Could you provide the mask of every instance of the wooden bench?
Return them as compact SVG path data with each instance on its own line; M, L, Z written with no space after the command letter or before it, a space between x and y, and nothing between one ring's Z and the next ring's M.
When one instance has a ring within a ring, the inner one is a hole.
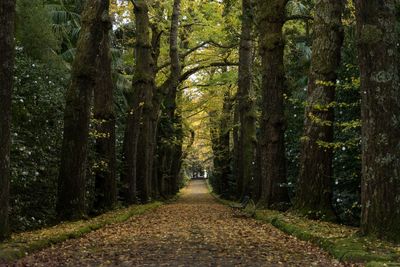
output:
M232 209L234 214L234 216L241 217L252 217L255 215L256 207L254 202L249 196L245 196L241 202L239 203L233 203L229 205Z

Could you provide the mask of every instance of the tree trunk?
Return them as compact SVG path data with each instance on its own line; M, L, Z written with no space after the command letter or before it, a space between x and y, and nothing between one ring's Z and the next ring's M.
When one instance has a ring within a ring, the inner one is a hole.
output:
M114 96L113 98L114 86L112 79L109 30L111 29L111 20L108 26L105 22L102 29L103 37L100 46L100 52L97 60L98 70L96 85L94 92L94 117L96 145L96 160L97 166L95 169L95 199L94 208L99 211L108 210L112 208L116 202L116 172L115 129Z
M89 117L93 91L96 84L97 67L96 63L96 59L100 52L100 44L103 38L102 25L110 22L104 19L104 12L106 12L108 4L106 0L87 0L82 15L82 26L77 45L76 56L72 68L72 73L71 82L66 95L66 106L64 116L64 131L59 178L59 184L57 206L57 213L60 220L81 219L86 214L85 195L86 188L85 187L89 121Z
M240 123L238 145L239 154L237 170L237 189L238 197L242 198L246 195L250 194L250 184L254 176L254 167L256 139L256 130L255 119L254 102L252 99L252 39L253 13L251 0L242 0L242 24L239 54L239 75L237 101L238 101L239 125Z
M230 161L231 161L230 154L230 127L232 108L232 100L229 92L225 92L221 113L219 115L216 110L209 112L210 124L210 133L213 155L213 165L214 165L212 185L215 192L225 198L229 197L230 190L229 185L229 178L231 174Z
M135 68L130 99L131 103L126 126L124 141L124 169L122 178L124 191L123 194L126 202L131 203L136 203L139 192L139 197L143 202L147 202L150 197L151 169L152 159L149 158L151 150L152 126L151 121L152 101L154 82L152 50L150 31L150 26L147 3L143 0L134 1L134 8L136 29L135 62Z
M165 97L163 100L165 109L163 112L163 118L164 128L169 130L170 137L160 132L161 136L166 139L167 143L162 145L160 151L161 166L160 167L160 182L163 188L163 195L171 195L176 194L179 189L178 186L178 177L180 170L182 155L183 134L181 117L177 112L176 99L177 101L177 92L179 85L179 79L181 75L181 67L179 55L178 37L179 29L180 7L181 0L174 0L172 14L169 41L170 50L169 54L171 62L170 69L170 75L167 82L160 89L165 92Z
M219 120L218 115L216 110L213 110L208 113L210 127L210 132L211 146L213 154L213 165L212 178L210 181L212 188L213 186L213 191L218 194L222 194L221 193L222 168L223 170L222 164L221 157L222 159L220 144L221 139L220 137Z
M260 167L262 183L261 197L259 203L261 205L269 208L278 209L283 208L289 200L288 195L287 188L283 186L286 182L286 164L284 140L285 122L283 93L285 92L285 77L283 60L284 48L284 42L282 34L282 30L285 19L285 12L286 0L259 0L260 53L262 58L262 98L263 102L262 107L260 156L262 165Z
M232 127L233 135L233 162L232 173L233 173L236 185L235 192L235 196L232 197L240 198L242 194L243 190L242 186L243 184L242 176L240 175L241 169L241 152L239 144L240 126L241 128L240 122L239 124L240 119L238 103L238 94L237 94L234 108L233 119L233 129Z
M356 5L359 52L359 58L361 73L362 114L362 138L363 142L362 155L362 208L361 231L365 234L372 235L393 241L400 242L400 116L400 98L398 30L396 26L396 12L394 0L383 1L373 0L356 0Z
M297 185L295 209L303 214L316 219L335 220L335 215L332 204L332 179L333 171L332 167L333 151L330 145L333 141L334 108L332 104L335 100L335 92L337 76L337 69L339 68L341 56L341 49L343 41L343 32L341 20L343 5L342 1L334 0L318 0L315 7L316 11L314 21L314 39L312 47L312 53L311 68L309 76L307 104L305 111L304 135L302 141L299 179Z
M222 110L222 114L220 120L219 143L221 168L220 183L219 182L220 188L220 193L222 197L227 198L229 197L229 179L231 174L230 161L231 163L230 142L230 128L232 108L232 101L231 97L230 92L225 92Z
M10 176L11 172L10 167L10 158L11 136L10 132L11 120L11 98L13 85L14 61L14 35L15 13L15 0L2 0L0 4L0 89L0 110L2 118L0 120L0 241L9 236L9 204Z
M153 131L152 150L153 157L152 180L152 194L155 198L159 198L161 194L158 173L158 167L160 163L158 152L158 146L157 142L158 132L158 126L160 118L161 101L164 95L158 87L154 83L153 92L153 100L152 109L153 107L152 116ZM161 36L163 32L159 27L158 22L151 24L152 34L152 54L153 62L154 70L153 68L154 78L157 74L158 59L160 54L160 42ZM158 8L160 13L161 18L164 10L159 7L159 2L157 2L155 8Z
M123 148L122 169L121 178L122 186L120 194L122 199L128 204L136 203L137 199L136 171L137 143L138 139L139 131L140 116L142 107L138 105L140 103L138 98L133 97L134 91L130 95L130 107L128 111L127 118L126 126L124 134Z
M154 64L152 56L152 49L150 31L150 26L147 1L142 0L136 1L134 10L137 33L136 58L136 68L134 78L133 87L140 99L138 108L142 107L142 109L139 126L139 134L137 146L136 171L137 183L140 201L144 203L151 199L151 187L153 160L152 147L154 128L152 121L153 100L154 78Z

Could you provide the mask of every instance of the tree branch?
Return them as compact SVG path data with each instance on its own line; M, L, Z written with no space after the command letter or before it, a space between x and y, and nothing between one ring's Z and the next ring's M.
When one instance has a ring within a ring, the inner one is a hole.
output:
M184 53L180 55L180 58L183 59L190 55L192 53L210 43L208 42L210 41L205 41L194 47L188 50ZM168 67L171 63L170 61L164 63L157 68L157 71L159 71L163 69L164 68Z
M230 49L234 48L238 46L238 44L234 44L228 45L220 44L212 40L210 40L209 43L219 48Z
M207 65L198 66L186 71L186 72L183 73L180 78L180 82L182 82L189 78L192 75L199 71L212 67L217 67L234 66L238 66L238 63L236 62L214 62Z

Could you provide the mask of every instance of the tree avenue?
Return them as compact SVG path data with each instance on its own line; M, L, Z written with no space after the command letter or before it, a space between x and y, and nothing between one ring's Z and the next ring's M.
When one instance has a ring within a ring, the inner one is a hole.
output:
M96 0L79 1L71 0L2 0L0 4L0 179L0 240L6 240L11 233L36 229L66 221L79 220L133 204L140 205L173 199L191 178L207 178L214 192L224 199L245 203L252 201L259 210L276 210L306 220L326 221L357 227L362 235L399 244L400 240L400 119L399 38L399 1L357 0L349 1L327 0L253 0L231 1L140 0L122 1Z

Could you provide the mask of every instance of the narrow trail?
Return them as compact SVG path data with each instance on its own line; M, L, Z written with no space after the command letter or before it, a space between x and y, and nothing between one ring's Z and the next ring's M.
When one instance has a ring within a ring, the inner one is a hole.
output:
M109 226L93 232L81 238L70 240L33 254L13 264L17 266L325 266L342 266L342 264L332 258L324 252L309 243L298 240L281 232L268 224L263 224L252 219L234 217L232 211L227 207L218 203L208 192L204 181L192 181L188 187L184 189L182 197L175 203L162 206L146 214L132 218L126 222Z

